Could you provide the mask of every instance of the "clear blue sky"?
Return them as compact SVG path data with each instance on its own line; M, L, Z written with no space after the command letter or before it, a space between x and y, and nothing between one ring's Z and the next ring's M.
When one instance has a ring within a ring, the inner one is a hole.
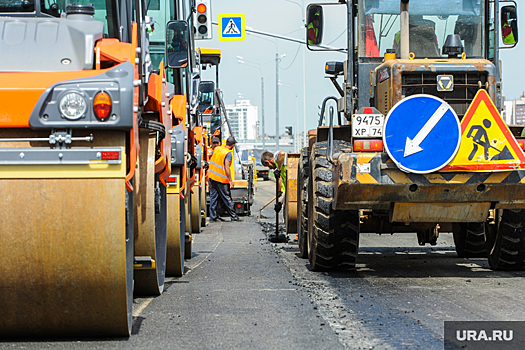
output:
M318 106L327 95L337 96L337 92L330 81L324 78L324 63L331 60L343 61L347 56L336 52L311 52L300 44L253 35L246 35L246 41L218 41L218 27L213 25L213 40L197 40L197 47L220 48L222 52L222 59L220 67L220 87L223 91L225 104L233 104L239 93L253 104L259 106L259 119L261 115L261 70L250 66L237 63L237 56L242 56L247 63L255 62L261 65L265 88L265 127L267 135L275 135L275 74L275 54L287 54L280 61L279 77L283 85L279 87L280 93L280 134L284 133L285 126L296 126L296 106L298 106L299 124L299 132L303 132L303 49L305 53L306 109L307 129L315 128L317 122ZM212 19L217 23L219 14L245 14L247 27L303 40L305 33L303 22L304 10L311 1L293 0L294 2L283 0L212 0ZM525 56L525 43L521 42L515 49L501 51L501 59L503 63L503 92L507 99L517 99L525 89L524 79L525 75L525 67L522 63ZM334 6L332 10L338 13L325 13L325 17L331 19L330 28L341 28L330 35L333 39L345 29L345 6ZM214 69L203 72L203 80L215 80ZM521 28L525 25L525 6L518 9ZM345 45L346 35L344 34L331 45ZM325 43L331 41L327 32ZM521 41L525 40L525 36L521 35Z

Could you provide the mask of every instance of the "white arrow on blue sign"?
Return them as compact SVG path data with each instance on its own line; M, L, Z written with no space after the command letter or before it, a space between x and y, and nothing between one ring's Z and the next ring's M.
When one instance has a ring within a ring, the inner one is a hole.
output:
M391 158L401 170L416 173L429 173L440 169L449 163L456 154L459 148L461 137L461 127L455 111L444 101L434 96L421 94L411 96L399 102L390 110L385 121L383 139L387 152Z

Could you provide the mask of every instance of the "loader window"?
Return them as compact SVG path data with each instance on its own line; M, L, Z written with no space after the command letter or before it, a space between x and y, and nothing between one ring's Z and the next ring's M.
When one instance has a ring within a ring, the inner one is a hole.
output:
M211 113L212 107L214 103L215 84L211 81L202 81L199 86L199 112L204 113Z
M35 12L35 4L34 0L0 0L0 13L5 13L28 12Z
M410 51L415 53L416 58L438 58L443 56L442 49L444 42L449 34L459 34L467 57L483 57L485 50L485 2L480 0L441 0L439 6L435 6L435 0L419 0L410 3L409 12L409 39ZM399 7L399 0L361 0L361 5L363 9L359 14L359 51L360 57L383 57L387 49L394 49L399 56L400 32Z
M188 26L186 22L182 21L169 21L167 28L167 38L166 42L167 56L167 66L170 68L183 68L188 66L188 60L189 48L188 44L189 38Z
M210 126L211 134L213 134L217 131L216 130L220 129L222 124L221 116L220 114L218 115L212 115Z

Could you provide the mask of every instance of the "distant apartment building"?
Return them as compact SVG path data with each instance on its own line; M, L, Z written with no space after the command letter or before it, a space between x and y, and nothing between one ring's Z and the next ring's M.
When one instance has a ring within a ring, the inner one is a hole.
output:
M238 140L246 140L248 139L253 140L258 138L258 107L251 105L250 101L245 99L235 100L235 105L225 105L227 114L233 136ZM227 131L227 127L222 129ZM226 136L230 133L226 132Z
M507 124L511 125L516 124L521 125L525 125L525 94L524 92L518 100L505 101L502 116Z

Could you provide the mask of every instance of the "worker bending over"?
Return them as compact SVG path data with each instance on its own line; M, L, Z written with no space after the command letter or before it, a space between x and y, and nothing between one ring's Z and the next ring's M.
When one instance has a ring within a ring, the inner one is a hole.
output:
M266 150L261 156L261 164L275 171L274 172L275 178L279 183L280 192L277 194L277 202L276 206L281 209L284 202L284 198L286 178L287 152L282 151L278 151L274 154Z

